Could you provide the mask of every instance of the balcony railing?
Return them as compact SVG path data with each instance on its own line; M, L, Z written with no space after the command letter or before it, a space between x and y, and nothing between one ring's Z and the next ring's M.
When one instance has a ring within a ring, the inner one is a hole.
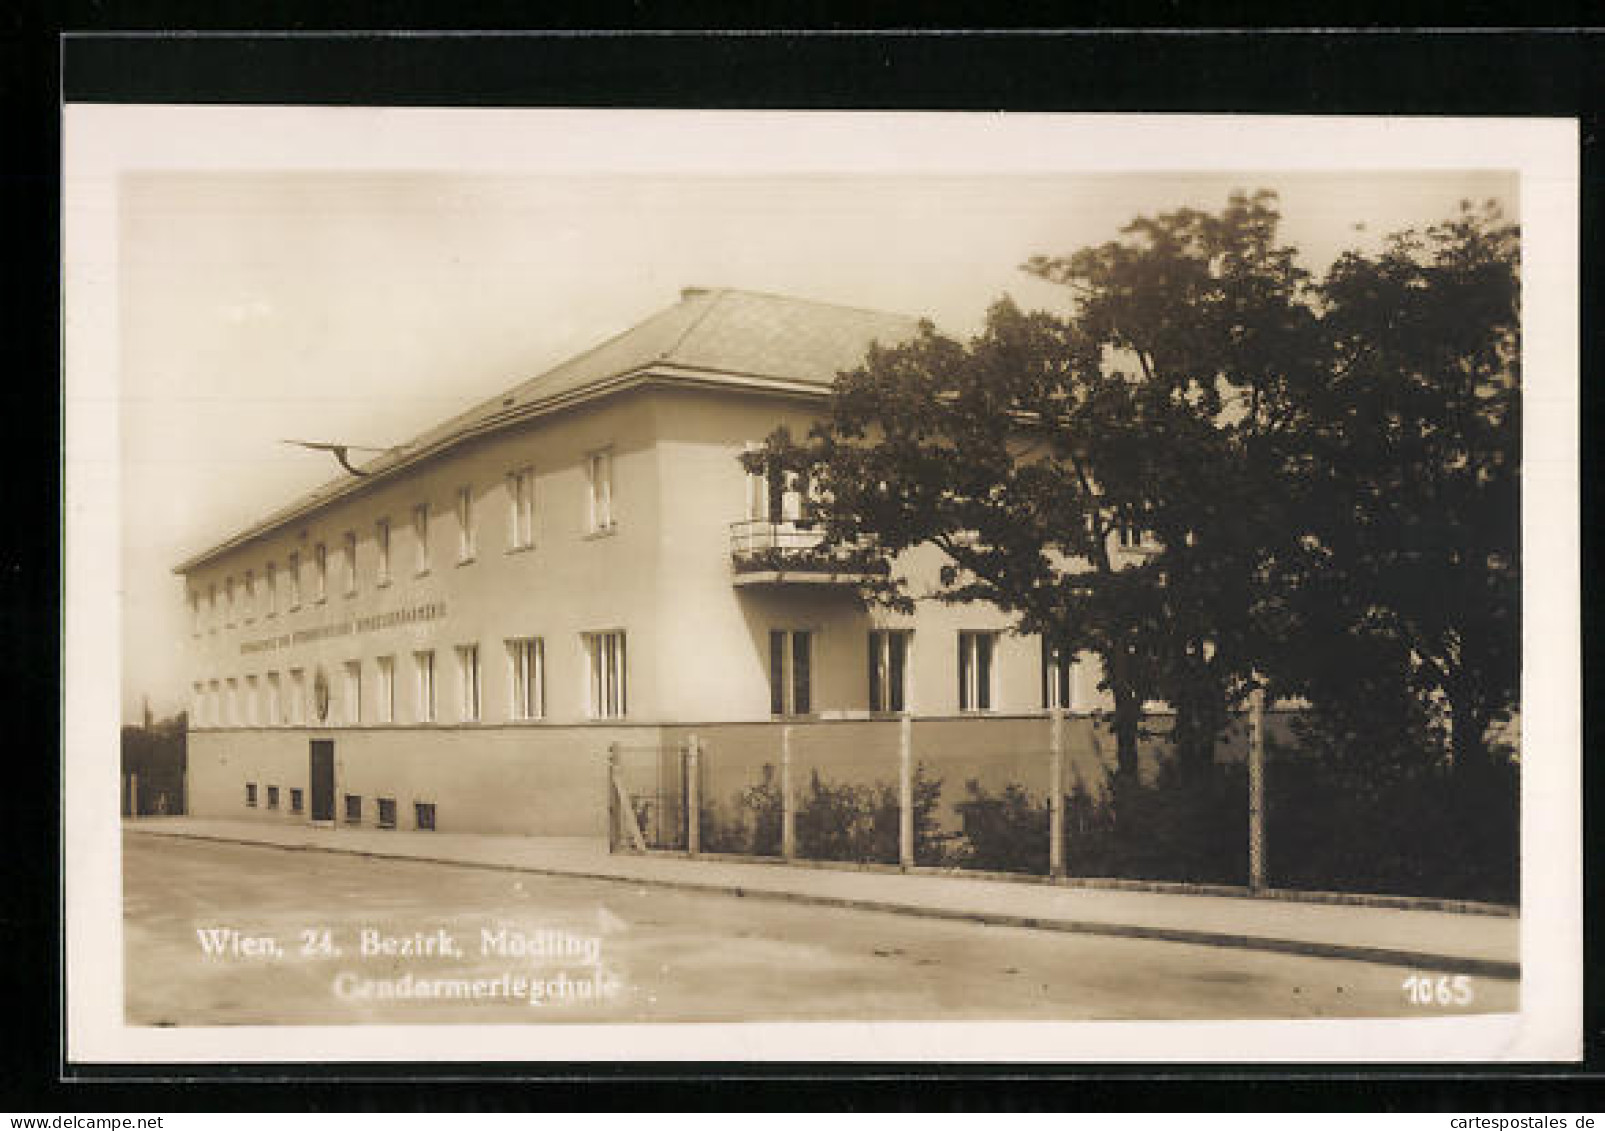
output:
M801 526L796 523L754 519L731 523L731 553L735 585L785 582L839 584L856 584L887 572L887 562L867 539L853 546L826 546L822 529Z

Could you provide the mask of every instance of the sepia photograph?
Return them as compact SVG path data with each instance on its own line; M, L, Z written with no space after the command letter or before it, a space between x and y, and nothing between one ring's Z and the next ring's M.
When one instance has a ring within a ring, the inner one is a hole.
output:
M68 106L64 121L67 1004L70 1052L85 1061L600 1060L1432 1061L1570 1059L1581 1050L1580 742L1577 718L1575 123L1513 120Z

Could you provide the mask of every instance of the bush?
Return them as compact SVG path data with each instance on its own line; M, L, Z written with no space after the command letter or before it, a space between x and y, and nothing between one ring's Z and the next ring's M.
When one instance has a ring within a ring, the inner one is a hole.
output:
M714 799L704 799L701 804L700 842L703 851L750 855L779 855L781 850L782 799L776 769L771 762L762 767L760 781L731 795L727 806Z
M798 856L809 859L893 863L899 860L899 793L896 783L877 782L869 785L832 783L815 770L797 800L795 823ZM775 765L764 765L760 782L733 795L727 806L711 799L702 803L701 845L705 851L775 856L781 853L782 797ZM940 851L941 837L935 816L943 783L929 778L924 765L916 766L913 784L916 859L924 859Z
M982 870L1045 874L1048 868L1049 816L1047 806L1017 782L1007 784L1001 794L993 795L972 778L966 784L968 798L954 806L961 817L965 846L955 859L960 865Z
M1274 762L1266 769L1268 878L1274 886L1304 889L1355 891L1514 903L1519 900L1519 772L1514 762L1506 758L1478 771L1457 773L1441 765L1393 776L1362 791L1340 789L1341 778L1319 762L1286 759Z

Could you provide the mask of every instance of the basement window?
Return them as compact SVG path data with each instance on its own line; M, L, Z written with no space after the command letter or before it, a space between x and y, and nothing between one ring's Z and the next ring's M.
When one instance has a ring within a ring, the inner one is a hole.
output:
M266 793L266 808L275 810L280 807L280 788L275 785L268 785Z
M291 787L290 792L290 812L299 813L303 811L303 789Z
M245 804L249 807L256 807L257 803L257 783L246 783L245 788Z
M377 819L378 827L382 829L396 829L396 802L394 798L379 797L377 801Z
M346 823L360 824L362 819L362 799L360 795L346 794L344 798L345 814Z
M417 802L415 806L415 827L421 831L434 831L436 827L436 807L434 803Z

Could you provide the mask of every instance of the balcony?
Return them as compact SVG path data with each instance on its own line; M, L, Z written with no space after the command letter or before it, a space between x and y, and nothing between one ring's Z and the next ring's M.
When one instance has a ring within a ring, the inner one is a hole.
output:
M856 586L888 573L888 563L867 541L848 547L825 547L823 530L800 526L796 523L756 519L731 523L731 554L734 585L738 587L787 584Z

